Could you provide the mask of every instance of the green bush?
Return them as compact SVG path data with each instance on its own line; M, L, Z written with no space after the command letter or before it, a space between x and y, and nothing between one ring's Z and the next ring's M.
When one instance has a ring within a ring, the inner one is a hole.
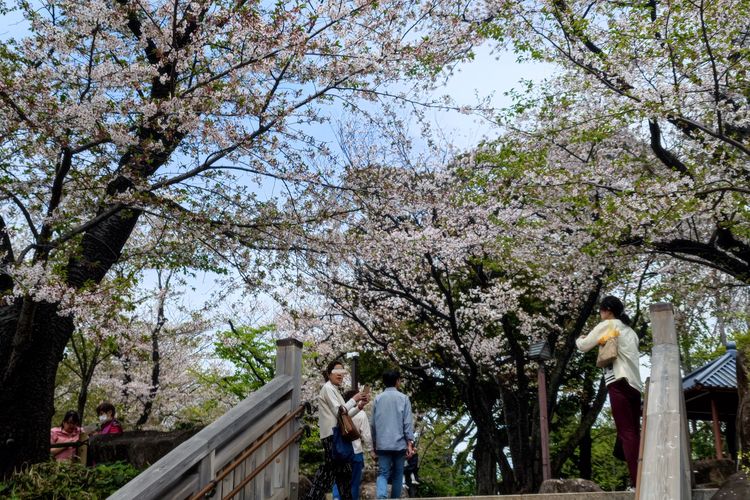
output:
M86 467L82 465L68 462L56 462L52 461L33 465L11 476L7 482L0 482L0 498L15 500L29 500L33 499L46 500L64 500L68 499L83 500L95 500L102 499L107 497L137 475L139 471L131 465L121 462L93 467Z

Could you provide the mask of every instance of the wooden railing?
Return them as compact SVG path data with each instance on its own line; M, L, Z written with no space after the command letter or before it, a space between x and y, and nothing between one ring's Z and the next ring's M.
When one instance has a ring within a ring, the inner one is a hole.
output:
M277 342L276 374L275 378L190 439L183 443L109 497L110 500L191 499L211 498L220 499L296 500L299 480L299 440L302 430L297 418L303 411L300 401L302 343L293 339L284 339Z
M672 305L667 303L658 303L650 306L654 345L651 356L651 374L647 396L644 426L641 434L643 453L640 475L638 479L637 500L667 499L672 500L690 500L692 494L691 483L691 465L685 406L680 369L680 359Z

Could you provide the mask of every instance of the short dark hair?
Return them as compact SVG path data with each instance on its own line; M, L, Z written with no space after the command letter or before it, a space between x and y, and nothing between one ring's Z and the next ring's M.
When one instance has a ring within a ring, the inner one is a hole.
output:
M62 428L66 422L75 424L77 426L81 426L81 419L79 413L75 410L69 410L64 416L60 426Z
M394 387L399 379L401 378L399 371L394 369L390 369L383 372L383 382L386 387Z
M343 399L346 401L348 401L353 398L353 396L357 394L358 391L354 389L350 389L350 390L345 391L343 395Z
M96 411L97 414L107 413L111 412L113 419L116 415L116 411L115 406L108 402L103 402L97 406Z
M342 361L337 359L334 360L328 363L327 367L325 372L326 376L330 376L330 375L335 368L336 365L340 365L343 367L344 365Z
M333 370L338 365L344 366L344 362L343 364L340 359L335 359L326 365L326 369L323 372L323 380L328 381L328 378Z

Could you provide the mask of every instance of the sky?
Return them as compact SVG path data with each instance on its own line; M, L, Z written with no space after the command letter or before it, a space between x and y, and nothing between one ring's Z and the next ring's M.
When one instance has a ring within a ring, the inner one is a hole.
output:
M493 107L499 109L511 104L506 92L519 85L520 80L540 81L553 73L552 66L535 63L518 63L514 54L502 50L493 52L491 43L474 48L474 59L457 65L449 77L444 78L431 95L435 98L448 94L456 106L475 106L480 99L488 98ZM449 146L456 152L470 149L486 139L490 139L500 134L497 126L478 116L443 110L431 109L424 115L442 146ZM183 300L186 307L199 307L219 285L211 274L203 273L187 279L192 290L187 290ZM333 150L337 148L337 127L349 119L343 110L334 108L330 110L331 122L315 126L314 134L321 139L330 142ZM26 29L26 23L16 11L6 14L0 14L0 41L13 37L22 37ZM411 135L419 149L420 124L407 120ZM270 198L279 187L270 182L257 188ZM273 309L267 298L262 300L261 309L265 311ZM149 275L144 284L148 287L155 286L155 278ZM405 115L410 109L404 108Z
M474 60L463 62L457 66L450 77L434 90L431 97L450 96L457 106L474 106L479 100L488 96L493 107L499 109L510 105L512 101L504 94L518 86L521 79L539 82L553 74L553 69L550 65L517 62L515 55L507 51L494 51L489 43L475 49ZM483 140L497 137L500 132L496 125L476 115L433 109L427 112L425 116L437 138L443 140L457 151L464 151L476 146ZM202 300L219 286L210 274L200 274L190 281L196 291L186 295L185 300L198 306ZM335 109L331 111L332 122L314 126L314 136L329 141L332 149L337 149L336 141L338 124L346 121L348 117ZM269 296L260 295L257 303L251 305L247 313L247 320L265 323L272 320L276 308ZM268 185L261 188L269 196L274 196L275 190L283 188L271 180ZM409 130L419 148L419 126L412 122ZM234 308L228 314L239 314L238 309Z

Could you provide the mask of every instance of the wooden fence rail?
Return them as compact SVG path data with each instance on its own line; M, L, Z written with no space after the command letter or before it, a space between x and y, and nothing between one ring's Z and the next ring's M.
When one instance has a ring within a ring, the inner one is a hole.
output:
M276 374L275 378L190 439L183 443L109 497L110 500L133 500L201 498L271 500L297 500L299 476L299 454L298 439L301 433L300 425L296 417L301 413L300 400L302 343L293 339L284 339L277 342Z
M643 448L643 458L638 490L638 500L690 500L692 493L689 443L679 355L672 305L667 303L651 304L650 313L652 323L654 344L651 359L651 372L647 403L646 425L642 432Z

